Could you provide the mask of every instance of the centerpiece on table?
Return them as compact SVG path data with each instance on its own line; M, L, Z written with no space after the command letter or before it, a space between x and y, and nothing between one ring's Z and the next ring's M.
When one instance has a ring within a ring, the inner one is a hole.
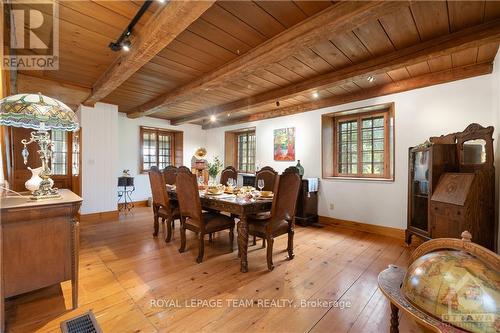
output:
M223 165L218 156L216 156L211 164L209 161L207 164L208 168L208 172L210 179L209 184L212 185L218 184L216 182L216 178L222 169Z

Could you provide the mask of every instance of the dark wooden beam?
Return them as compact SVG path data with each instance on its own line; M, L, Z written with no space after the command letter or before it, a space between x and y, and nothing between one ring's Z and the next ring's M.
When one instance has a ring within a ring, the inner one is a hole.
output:
M207 129L268 119L296 114L319 109L352 102L406 91L468 78L481 75L490 74L493 69L493 63L482 63L478 64L470 65L439 72L426 74L412 78L370 88L361 90L357 92L327 98L315 101L254 114L226 121L219 121L211 123L205 123L202 129Z
M127 53L123 52L118 57L105 72L101 76L92 87L92 92L85 102L86 105L91 105L105 97L117 88L132 75L145 64L151 60L154 56L169 44L194 21L200 17L207 9L211 7L215 0L193 1L184 0L182 1L170 1L161 7L157 11L142 28L134 39L131 50Z
M302 48L311 46L335 34L339 34L351 30L365 22L379 18L404 6L409 6L409 2L399 1L346 1L337 3L279 34L217 69L181 87L177 88L141 105L135 112L129 114L130 119L151 114L166 106L187 100L208 89L213 89L228 83L236 77L241 77L251 74L256 70L281 60L295 53Z
M197 121L215 115L231 113L233 117L238 111L244 111L279 100L284 100L325 88L357 80L368 76L382 73L419 63L448 54L494 42L500 42L500 18L490 22L414 45L367 61L305 80L301 82L221 105L203 110L187 116L171 120L172 125L179 125L185 123Z

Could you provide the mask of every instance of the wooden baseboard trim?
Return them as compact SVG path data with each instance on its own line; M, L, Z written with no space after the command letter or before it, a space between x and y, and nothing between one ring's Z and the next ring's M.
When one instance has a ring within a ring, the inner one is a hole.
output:
M135 201L131 202L134 206L135 207L147 207L148 205L148 200L143 200L139 201ZM124 204L125 203L121 203L117 205L120 207L124 205Z
M381 235L395 238L403 240L405 239L405 230L401 229L383 226L368 224L364 223L345 220L338 219L324 216L319 216L319 222L328 225L345 228Z
M111 219L118 218L119 216L119 212L120 211L117 210L113 211L95 213L85 214L80 214L79 218L80 222L91 222L103 219Z

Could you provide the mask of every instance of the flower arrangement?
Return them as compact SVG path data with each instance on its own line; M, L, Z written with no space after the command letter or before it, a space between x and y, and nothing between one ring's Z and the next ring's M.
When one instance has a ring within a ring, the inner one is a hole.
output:
M219 173L221 170L223 166L223 165L218 156L216 156L213 161L213 163L208 162L207 164L208 166L208 173L211 178L215 178Z

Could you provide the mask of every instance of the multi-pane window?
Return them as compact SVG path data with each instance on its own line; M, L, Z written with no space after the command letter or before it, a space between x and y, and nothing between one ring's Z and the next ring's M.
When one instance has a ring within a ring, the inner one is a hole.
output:
M51 169L53 175L67 175L68 159L68 133L65 131L53 130L51 134L51 139L53 144L52 149Z
M390 178L391 168L390 164L391 154L390 156L391 146L390 121L389 110L383 111L358 113L344 116L334 117L335 148L334 161L334 176L374 178Z
M153 166L157 166L161 169L165 168L166 166L174 164L174 133L172 132L159 129L141 127L141 163L142 171L145 172L149 170Z
M237 148L237 163L238 171L251 173L255 172L255 157L256 139L255 132L244 132L236 134Z

